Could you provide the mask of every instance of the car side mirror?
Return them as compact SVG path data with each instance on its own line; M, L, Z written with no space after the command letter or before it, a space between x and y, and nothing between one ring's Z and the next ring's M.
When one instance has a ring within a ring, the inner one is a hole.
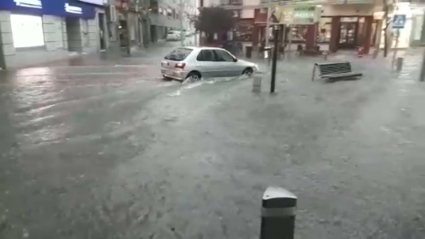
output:
M235 58L234 57L233 62L237 62L238 60L239 59Z

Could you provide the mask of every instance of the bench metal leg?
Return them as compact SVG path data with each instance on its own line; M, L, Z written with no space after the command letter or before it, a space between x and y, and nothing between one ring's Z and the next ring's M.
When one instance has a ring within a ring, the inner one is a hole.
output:
M314 65L313 68L312 77L312 81L314 81L315 75L316 65Z

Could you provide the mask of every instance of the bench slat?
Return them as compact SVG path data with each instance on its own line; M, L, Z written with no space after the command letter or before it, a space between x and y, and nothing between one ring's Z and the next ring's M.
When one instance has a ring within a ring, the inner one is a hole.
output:
M316 65L319 69L320 73L320 76L324 76L332 74L340 74L353 72L351 70L351 66L349 62L342 62L340 63L326 63L320 64L316 63Z
M344 74L332 74L324 76L322 77L332 79L337 78L352 77L362 76L364 74L360 73L348 73Z

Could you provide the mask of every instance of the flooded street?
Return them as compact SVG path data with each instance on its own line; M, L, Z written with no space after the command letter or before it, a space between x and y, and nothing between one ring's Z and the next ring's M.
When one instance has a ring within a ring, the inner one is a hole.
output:
M252 81L247 79L218 79L185 84L173 81L163 81L159 74L159 58L129 58L108 64L94 61L86 66L61 64L0 73L0 238L10 239L25 238L97 239L176 238L259 238L261 195L268 185L285 187L299 197L295 238L317 239L365 238L388 239L423 239L425 234L425 162L424 158L425 114L423 108L425 85L417 82L421 55L407 51L403 71L399 74L389 71L387 60L336 56L330 60L350 59L356 71L365 72L362 80L333 83L311 82L311 68L317 59L297 58L279 63L277 86L278 94L268 95L268 78L263 81L263 93L252 94Z

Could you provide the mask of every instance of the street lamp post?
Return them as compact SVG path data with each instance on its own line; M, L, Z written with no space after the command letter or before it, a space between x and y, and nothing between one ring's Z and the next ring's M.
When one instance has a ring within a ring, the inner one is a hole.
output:
M280 26L276 25L274 27L274 40L273 59L272 63L271 82L271 86L270 93L274 93L275 91L275 90L276 70L278 49L279 33L279 27Z

